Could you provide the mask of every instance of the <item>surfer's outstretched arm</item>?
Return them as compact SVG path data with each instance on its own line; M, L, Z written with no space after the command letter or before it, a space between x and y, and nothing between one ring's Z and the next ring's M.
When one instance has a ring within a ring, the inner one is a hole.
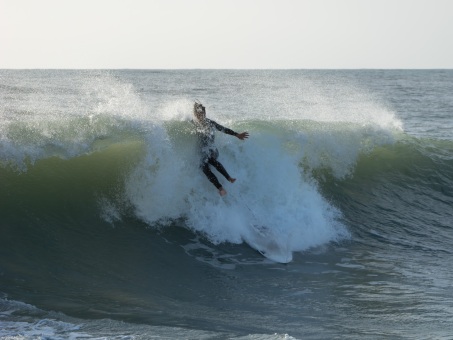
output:
M237 133L234 131L219 124L214 121L210 120L211 123L217 130L230 135L235 136L241 140L247 139L249 137L249 133L247 132Z

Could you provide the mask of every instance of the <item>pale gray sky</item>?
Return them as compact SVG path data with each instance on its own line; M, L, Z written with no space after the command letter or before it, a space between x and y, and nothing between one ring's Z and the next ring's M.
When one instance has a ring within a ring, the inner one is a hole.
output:
M185 68L418 68L453 68L453 0L122 0L0 0L0 68L129 68L162 69Z

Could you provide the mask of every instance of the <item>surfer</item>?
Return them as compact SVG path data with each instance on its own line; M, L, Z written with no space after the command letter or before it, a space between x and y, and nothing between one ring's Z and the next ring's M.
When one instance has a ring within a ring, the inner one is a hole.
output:
M198 138L198 141L201 153L201 158L200 167L209 180L218 190L220 195L223 196L227 194L226 190L222 186L215 175L212 172L209 166L210 164L225 177L229 182L233 183L237 180L231 177L220 162L217 160L219 153L214 143L215 139L215 129L222 132L236 137L243 140L249 137L249 133L247 132L237 133L232 130L221 125L212 120L206 118L206 111L204 106L200 102L196 101L194 104L194 112L195 120L193 121L195 125Z

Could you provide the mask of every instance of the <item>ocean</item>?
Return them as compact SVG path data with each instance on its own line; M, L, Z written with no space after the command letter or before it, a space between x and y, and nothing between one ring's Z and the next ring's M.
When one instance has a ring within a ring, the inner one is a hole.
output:
M0 70L0 339L453 339L453 70ZM218 176L229 194L222 198L201 171L192 118L194 99L206 105L207 117L238 132L247 131L251 134L245 142L217 131L216 140L220 161L237 181L233 184Z

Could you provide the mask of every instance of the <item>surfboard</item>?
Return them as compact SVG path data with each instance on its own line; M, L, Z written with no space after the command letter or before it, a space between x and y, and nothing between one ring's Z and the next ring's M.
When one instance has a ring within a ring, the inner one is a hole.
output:
M277 240L272 229L264 225L250 224L248 232L243 234L243 238L246 243L265 257L275 262L284 264L292 261L292 253L289 249L288 245L277 241Z
M249 211L249 222L248 227L244 228L241 234L243 241L262 255L267 258L275 262L285 264L292 261L292 252L288 244L283 241L281 237L277 237L274 230L270 227L262 223L261 220L249 206L241 196L233 197L230 193L229 198L224 198L223 202L232 208L236 208L238 206L243 206Z

